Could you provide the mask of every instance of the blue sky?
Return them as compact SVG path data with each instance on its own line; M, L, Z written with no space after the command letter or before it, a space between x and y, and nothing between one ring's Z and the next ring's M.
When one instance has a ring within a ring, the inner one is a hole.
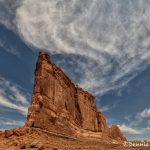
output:
M95 97L98 109L103 112L109 125L116 124L120 127L123 132L128 139L150 139L150 49L150 2L146 0L95 0L91 2L91 0L72 0L68 1L62 0L40 1L32 0L1 0L0 3L0 129L14 128L23 125L26 118L27 109L30 104L34 80L34 72L38 51L42 49L48 51L51 56L52 62L63 68L65 72L74 82L92 93Z

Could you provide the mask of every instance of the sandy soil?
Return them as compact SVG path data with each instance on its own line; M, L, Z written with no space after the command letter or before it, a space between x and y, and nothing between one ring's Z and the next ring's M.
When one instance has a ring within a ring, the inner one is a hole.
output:
M42 131L38 130L31 130L30 133L25 134L27 135L19 136L12 136L8 138L0 138L0 150L18 150L22 149L31 150L37 149L42 150L44 146L44 150L150 150L150 146L149 148L126 148L121 145L114 144L110 144L103 142L99 140L78 138L78 139L66 137L61 136L50 133L46 133Z

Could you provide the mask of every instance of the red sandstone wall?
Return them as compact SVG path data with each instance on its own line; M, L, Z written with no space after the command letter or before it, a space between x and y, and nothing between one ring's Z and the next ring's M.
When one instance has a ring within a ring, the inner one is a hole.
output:
M66 109L71 115L77 124L81 126L85 129L94 131L98 131L98 123L96 106L95 105L93 96L87 92L80 88L75 86L71 81L64 73L62 70L55 65L51 63L49 58L47 54L43 53L41 53L38 60L35 73L35 74L34 95L39 94L48 98L49 98L52 103L59 108L58 112L64 109Z
M40 52L36 66L35 75L34 90L32 100L32 104L28 111L27 121L26 122L26 126L33 127L41 128L46 130L63 134L72 135L76 133L76 128L80 128L96 132L99 131L107 133L112 137L113 131L108 129L105 119L101 112L98 113L95 105L94 98L91 94L79 87L74 85L71 81L60 68L53 64L51 62L48 54L44 52ZM116 135L121 135L119 131L115 128Z
M62 70L55 65L51 63L49 57L47 53L41 52L38 59L36 66L35 74L34 93L32 100L32 106L29 108L27 121L26 124L28 126L32 126L41 128L53 131L64 133L68 132L68 128L72 125L71 124L81 127L82 125L82 118L80 108L77 100L76 91L77 91L75 86L71 81L64 73ZM69 134L71 134L71 131L69 131ZM59 127L60 129L62 131L59 131Z
M82 126L85 129L93 131L99 131L98 125L97 110L95 105L93 96L79 87L76 87L77 91L77 100L79 104L80 108L83 121Z

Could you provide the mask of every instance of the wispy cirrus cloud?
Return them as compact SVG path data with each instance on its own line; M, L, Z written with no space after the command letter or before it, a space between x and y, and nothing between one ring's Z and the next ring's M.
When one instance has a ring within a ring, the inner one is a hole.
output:
M23 121L13 120L8 118L0 117L0 124L3 126L21 126L25 123Z
M141 112L137 114L139 117L144 118L150 118L150 108L146 108L148 109L145 109Z
M150 113L150 108L146 108L140 112L137 112L137 113L134 118L134 119L131 123L132 126L138 126L142 123L143 123L144 120L146 122L147 120L147 125L149 125Z
M125 124L118 125L122 131L124 133L129 137L133 137L130 139L138 139L147 140L145 139L149 140L150 131L149 122L150 116L149 112L149 108L146 108L142 110L143 111L138 112L134 115L130 115L125 117L125 118L128 122L127 124L123 123Z
M0 39L0 48L2 48L6 51L15 55L19 57L20 54L19 53L13 46L8 46L8 43L3 40Z
M131 127L124 124L120 125L117 126L121 129L122 132L130 134L141 134L141 130L136 129Z
M20 35L21 38L29 45L31 45L40 49L45 49L51 53L56 54L68 55L72 54L72 61L78 63L75 76L79 74L81 75L82 81L74 80L75 82L96 95L103 95L112 90L121 88L125 86L140 72L149 66L150 62L150 40L149 36L150 32L150 23L149 19L150 15L150 2L143 0L111 0L113 1L105 0L96 0L92 1L88 0L72 0L68 1L64 0L39 1L33 0L1 0L0 3L0 15L0 22L4 24ZM77 61L73 60L75 56L80 56ZM67 61L64 65L72 65ZM66 68L66 72L70 72L70 68ZM85 59L88 61L83 61ZM78 73L82 71L83 73Z
M12 119L9 118L1 117L0 117L0 126L1 124L0 129L1 131L4 130L12 128L20 127L24 125L24 121L18 119L18 120L10 118Z
M149 125L150 113L150 109L149 108L145 108L145 109L141 111L136 113L134 116L130 115L127 117L128 121L131 127L132 126L136 127L140 126L141 123L142 125L144 121L145 123L145 125Z
M15 31L16 28L15 25L14 19L16 14L16 10L20 5L22 1L23 0L0 0L0 23L4 25L6 26L4 27L6 27L14 31Z
M0 106L5 107L11 109L13 109L26 116L27 112L27 109L29 105L29 95L24 92L23 93L23 89L14 83L9 81L10 80L6 80L4 77L0 76Z
M131 127L130 125L122 124L117 126L121 129L121 130L129 139L130 140L148 140L149 142L150 127L144 127L146 128L142 127Z
M97 95L102 95L112 90L120 88L127 85L137 74L148 66L150 62L150 46L149 42L150 24L149 20L150 14L149 8L150 4L148 1L140 0L126 0L128 1L120 0L115 1L101 0L96 0L92 1L88 0L72 0L68 1L62 0L43 1L29 0L23 0L20 6L16 8L15 24L16 22L17 31L26 43L41 49L45 49L54 54L75 55L80 55L80 58L76 62L78 64L78 70L82 70L84 78L78 83L83 87ZM84 59L89 60L85 62L82 60ZM66 72L69 72L69 68L67 68Z

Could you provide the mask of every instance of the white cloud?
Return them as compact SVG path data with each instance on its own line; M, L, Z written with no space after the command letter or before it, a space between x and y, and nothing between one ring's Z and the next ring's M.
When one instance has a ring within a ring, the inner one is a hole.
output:
M118 126L124 134L125 135L128 137L128 140L148 140L149 142L150 128L150 127L146 127L144 128L140 127L136 128L134 126L134 128L129 125L123 124L119 125Z
M16 29L14 19L16 13L15 12L17 8L18 7L19 7L21 2L23 1L21 0L0 0L0 23L4 25L6 26L4 27L10 28L8 29L14 30Z
M0 130L4 130L13 128L20 127L24 125L24 121L18 120L20 119L14 119L13 121L12 117L10 120L10 118L2 117L0 115L0 123L1 127Z
M103 106L105 107L101 107L100 109L97 109L102 112L105 112L113 108L110 106Z
M11 102L7 99L4 97L0 95L0 106L3 106L9 108L14 109L20 112L21 114L26 115L27 113L27 107L22 106L15 104Z
M116 107L120 101L115 101L113 105L99 106L101 107L97 109L100 111L105 112L112 109L116 108Z
M129 120L131 121L130 124L132 126L139 126L142 122L147 120L147 124L148 123L148 119L150 119L150 109L148 108L147 108L143 110L142 111L137 113L134 118L134 119L131 120L133 121Z
M8 45L6 41L5 40L5 43L3 39L0 39L0 47L4 49L6 51L15 55L19 57L20 55L18 51L12 46L7 47L9 46Z
M138 73L146 68L150 63L150 37L149 39L150 23L149 19L150 15L150 11L149 8L150 4L148 1L140 0L110 0L112 1L106 0L68 0L70 1L62 0L53 0L49 1L35 0L0 0L0 6L4 9L0 9L0 22L11 28L13 25L13 30L17 29L18 33L26 43L40 49L45 49L52 53L57 54L55 53L79 55L88 60L88 62L82 61L82 58L76 62L78 65L77 71L82 70L84 78L80 82L76 81L79 84L84 88L91 91L96 95L102 95L112 90L121 88L127 85ZM67 68L67 71L71 68Z
M130 134L145 134L146 133L147 135L148 131L150 134L150 127L140 128L134 128L125 124L121 124L123 125L118 125L118 126L121 130L122 132Z
M28 100L29 96L28 94L25 95L22 89L17 85L7 80L1 76L0 77L0 106L1 106L17 110L20 113L24 115L28 114L27 113L27 107L28 109L29 104Z
M150 109L149 108L144 110L138 114L140 116L138 117L146 118L150 118Z
M0 124L3 126L12 126L10 127L15 126L23 126L24 124L24 122L22 121L15 120L7 119L3 119L5 120L0 120Z
M122 132L130 134L141 134L141 131L137 129L131 127L124 124L120 125L118 125L118 126Z
M80 55L89 60L88 63L83 62L79 60L80 69L85 72L85 77L79 84L86 89L91 91L95 94L103 95L105 93L111 90L120 88L127 85L127 83L135 77L139 71L141 71L149 65L150 61L150 46L149 42L150 20L149 22L150 12L149 8L150 4L146 1L136 0L126 0L128 1L120 0L115 1L103 0L96 0L92 1L88 0L68 0L70 1L62 0L40 1L34 0L23 0L20 7L17 8L15 22L20 36L29 44L41 49L46 49L52 53L71 54Z
M136 113L133 117L133 115L126 116L125 118L129 123L130 126L137 127L141 125L142 124L144 123L142 122L147 122L147 125L150 125L150 120L149 122L150 116L150 109L149 108L145 108L145 109L141 111Z

